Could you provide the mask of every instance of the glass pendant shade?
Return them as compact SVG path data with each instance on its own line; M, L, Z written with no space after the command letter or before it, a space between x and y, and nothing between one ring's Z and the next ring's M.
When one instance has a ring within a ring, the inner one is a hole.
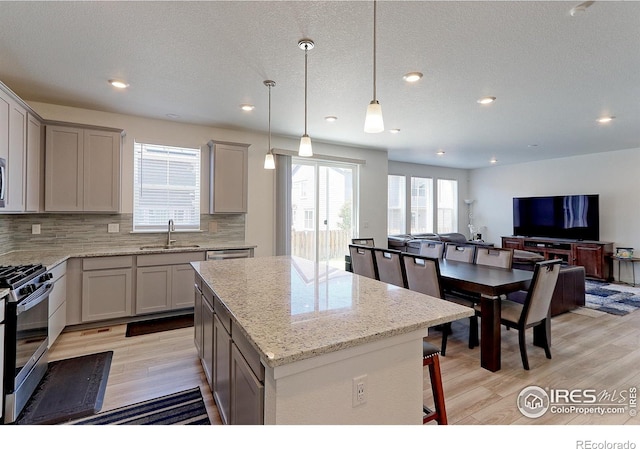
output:
M264 165L264 169L269 169L271 170L275 169L275 163L273 154L269 153L267 153L265 157Z
M367 133L379 133L384 131L384 126L382 113L381 106L378 101L373 101L368 105L367 109L365 121L364 130Z
M306 134L304 134L301 138L300 142L299 151L299 156L305 157L309 157L313 155L312 148L311 140L310 137Z

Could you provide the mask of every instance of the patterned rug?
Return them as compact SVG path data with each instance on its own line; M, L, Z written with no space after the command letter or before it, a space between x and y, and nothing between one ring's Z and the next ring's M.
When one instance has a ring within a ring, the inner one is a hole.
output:
M622 284L615 284L586 280L586 288L585 307L615 315L623 316L640 308L640 288Z

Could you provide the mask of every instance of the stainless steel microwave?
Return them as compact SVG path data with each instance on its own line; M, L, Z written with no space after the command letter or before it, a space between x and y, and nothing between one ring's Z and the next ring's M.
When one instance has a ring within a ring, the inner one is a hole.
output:
M6 176L6 161L4 158L0 158L0 207L5 207L6 203L6 191L7 187Z

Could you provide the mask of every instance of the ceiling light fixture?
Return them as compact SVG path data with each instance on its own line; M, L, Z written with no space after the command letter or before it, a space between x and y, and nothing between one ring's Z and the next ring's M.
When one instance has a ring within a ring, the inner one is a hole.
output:
M570 15L573 17L585 12L587 8L591 6L594 2L595 1L586 1L582 3L581 3L574 7L570 10Z
M384 131L384 126L381 106L376 97L376 20L377 4L375 0L374 0L373 11L374 11L373 16L373 98L369 105L368 104L364 127L364 132L369 133L378 133Z
M436 155L441 156L442 156L446 153L445 152L444 150L438 150L436 154Z
M493 103L496 99L496 97L490 96L485 96L487 97L483 97L477 100L477 103L484 105Z
M305 90L304 97L305 107L304 118L305 122L304 129L304 133L300 140L299 151L299 156L309 157L313 155L312 149L312 145L311 140L307 132L307 67L308 51L314 48L314 42L309 39L303 39L298 42L299 48L305 51Z
M498 161L495 157L491 159L490 162L492 164L496 164Z
M394 129L390 129L389 132L393 134L398 134L400 131L400 129L396 128Z
M108 81L112 86L117 88L120 89L124 89L130 86L129 85L129 84L121 80L112 79Z
M271 88L276 85L275 81L271 80L266 80L262 83L268 87L269 92L268 109L268 151L265 157L264 165L264 169L275 169L275 163L271 145Z
M598 122L603 124L611 122L615 117L613 116L608 116L606 117L602 117L596 120L598 121Z
M337 117L335 116L326 116L325 119L327 122L335 122L337 121Z
M240 107L243 111L253 111L255 108L255 106L250 104L241 104Z
M180 115L173 113L167 113L166 116L171 119L176 119L180 118Z
M423 76L424 75L420 72L408 72L410 73L406 73L403 77L404 80L410 83L416 82L420 80Z

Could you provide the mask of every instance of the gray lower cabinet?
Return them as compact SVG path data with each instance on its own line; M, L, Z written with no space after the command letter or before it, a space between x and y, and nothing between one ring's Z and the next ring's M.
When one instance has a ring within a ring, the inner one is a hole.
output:
M132 265L133 261L131 256L116 256L112 257L87 258L83 260L82 287L82 322L103 320L131 316L132 312L132 286L133 270Z
M231 375L230 371L231 357L231 349L232 343L231 336L227 331L219 318L218 314L215 314L213 320L213 334L214 355L213 364L213 395L218 408L221 419L224 424L231 424L230 420L231 398Z
M66 308L67 286L66 266L67 262L65 261L49 270L53 276L51 280L53 287L49 300L48 322L49 344L49 348L51 347L66 325Z
M204 260L205 252L188 252L186 253L158 254L142 255L137 256L135 314L143 314L174 310L194 307L193 296L193 291L195 279L194 271L189 262Z
M240 329L232 322L229 312L208 286L200 277L196 275L195 284L195 297L196 311L194 315L194 336L196 348L201 347L200 356L201 361L223 424L264 424L264 370L258 353L251 345ZM201 304L199 317L197 312L199 302Z
M254 374L249 365L236 345L233 343L231 354L231 396L232 400L231 409L231 423L241 425L256 425L264 423L264 386Z
M202 311L203 303L203 297L200 285L196 282L195 288L194 301L194 342L198 355L198 357L201 361L203 358L203 309Z

